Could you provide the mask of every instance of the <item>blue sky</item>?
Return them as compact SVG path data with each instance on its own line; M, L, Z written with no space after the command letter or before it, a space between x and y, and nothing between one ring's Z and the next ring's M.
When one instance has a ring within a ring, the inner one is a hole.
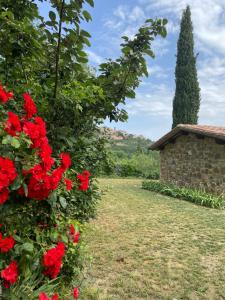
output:
M106 122L106 125L115 128L125 130L131 133L140 134L155 140L165 133L170 130L172 119L172 102L174 94L174 74L176 58L176 45L179 32L179 24L183 9L184 9L188 3L191 7L195 41L195 52L199 53L197 65L199 79L201 90L201 107L199 117L199 124L221 125L225 127L225 9L225 0L152 0L95 0L95 9L88 8L94 21L83 25L92 35L91 42L92 46L87 49L89 56L89 61L92 66L96 67L107 58L115 58L120 55L119 46L121 41L120 37L124 35L132 37L147 18L163 17L168 19L168 35L166 39L159 38L153 43L153 47L156 57L155 59L148 59L149 78L142 78L142 83L136 91L136 99L127 100L126 109L130 115L127 123L112 123Z

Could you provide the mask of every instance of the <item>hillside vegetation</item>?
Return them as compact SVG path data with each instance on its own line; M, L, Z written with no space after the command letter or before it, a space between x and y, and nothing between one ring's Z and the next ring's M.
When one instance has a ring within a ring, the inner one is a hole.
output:
M148 147L154 142L149 139L141 135L136 135L128 133L124 131L104 127L101 131L107 140L106 146L108 158L108 162L107 167L103 167L102 173L108 175L114 175L124 177L133 176L138 177L142 177L152 179L157 179L159 176L159 156L158 152L153 151L149 151Z

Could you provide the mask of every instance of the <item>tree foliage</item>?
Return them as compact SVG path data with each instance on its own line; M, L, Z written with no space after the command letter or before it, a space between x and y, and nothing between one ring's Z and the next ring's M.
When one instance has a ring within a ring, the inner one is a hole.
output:
M0 49L1 58L0 63L1 72L0 80L12 88L18 88L18 80L37 96L48 100L44 103L40 104L42 113L49 121L51 125L49 132L53 142L57 141L58 130L62 130L62 124L73 131L72 137L78 138L81 133L81 128L85 128L85 132L93 130L92 125L106 118L117 121L123 121L127 119L127 115L125 111L118 108L120 103L125 103L125 98L135 98L135 88L139 85L141 76L147 75L145 56L155 57L150 46L157 35L166 36L165 26L168 21L159 19L155 20L148 19L132 40L123 37L124 41L121 45L121 56L114 61L110 59L99 67L99 75L95 75L89 71L87 64L88 60L84 47L90 46L89 38L90 34L81 28L81 21L91 21L91 17L87 10L85 4L94 5L93 1L76 1L52 0L40 1L50 5L49 18L44 19L39 13L37 4L33 0L3 1L0 15L2 24L0 36L1 44L8 45ZM74 91L78 87L79 95ZM6 42L7 37L11 38Z
M173 102L173 121L172 128L176 127L179 124L197 124L198 120L198 114L200 106L200 90L197 76L196 63L196 57L194 54L194 49L193 28L191 18L191 13L190 8L188 5L186 9L183 13L181 24L180 33L177 45L177 58L175 75L176 77L176 87L175 96Z

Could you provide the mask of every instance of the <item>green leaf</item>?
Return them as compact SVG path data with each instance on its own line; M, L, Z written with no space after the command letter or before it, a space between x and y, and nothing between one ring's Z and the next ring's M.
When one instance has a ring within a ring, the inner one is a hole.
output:
M90 47L91 46L90 41L86 38L83 37L83 41L86 45Z
M130 54L131 48L127 46L123 48L122 51L123 53L127 55Z
M128 98L133 98L131 99L135 98L135 94L136 95L134 91L132 90L131 90L127 92L126 95Z
M164 36L164 39L167 35L167 33L166 28L163 27L160 33L163 38Z
M94 7L94 1L92 0L86 0L86 1L90 6Z
M66 235L62 235L61 238L64 243L68 243L68 237Z
M32 251L33 253L34 248L33 244L28 242L27 242L23 244L22 245L22 249L26 251L31 253Z
M64 209L67 207L67 203L66 199L60 196L59 201L61 205Z
M144 22L147 23L152 23L153 21L153 19L148 19Z
M10 144L12 139L12 137L8 135L6 136L2 139L2 143L3 145Z
M147 49L143 51L145 52L143 53L145 53L151 57L154 58L155 56L152 50L148 49Z
M21 242L21 237L17 235L13 235L14 239L18 242Z
M56 241L57 240L59 235L58 231L55 230L51 232L50 236L52 240L52 241Z
M88 59L84 57L77 57L77 61L81 63L87 63L88 61Z
M54 193L53 191L48 199L49 204L53 207L57 206L56 205L57 199L57 194L55 190Z
M28 188L26 184L24 183L23 182L23 187L26 198L28 195Z
M23 182L23 178L21 176L17 176L17 178L16 178L11 186L11 190L18 190L21 186Z
M89 12L85 10L83 11L83 15L87 22L88 22L92 20L92 18Z
M12 11L7 10L7 11L2 13L1 15L2 17L6 17L7 19L14 20L14 15Z
M56 24L52 21L48 21L45 23L47 26L51 26L50 27L55 25Z
M169 22L168 21L167 19L163 19L163 25L165 25Z
M56 19L56 15L55 12L51 11L49 13L49 18L53 21L57 20Z
M87 57L87 53L83 51L77 51L78 55L83 57Z
M91 37L90 33L84 30L81 30L80 34L86 37L90 38Z
M18 139L15 137L13 137L11 141L12 148L13 147L17 149L20 147L20 143Z

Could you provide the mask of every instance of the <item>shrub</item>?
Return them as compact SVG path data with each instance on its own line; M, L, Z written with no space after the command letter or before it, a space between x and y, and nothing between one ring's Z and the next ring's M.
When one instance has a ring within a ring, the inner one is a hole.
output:
M142 184L143 189L149 190L152 191L175 198L177 198L189 201L194 203L200 205L213 208L224 208L225 204L225 199L219 196L214 195L203 192L203 191L191 189L190 188L178 187L174 185L161 182L157 181L144 181Z
M67 190L63 188L58 190L58 195L60 199L65 204L62 209L64 214L68 216L73 219L75 219L82 223L86 222L95 217L96 215L96 208L97 210L96 203L100 200L101 194L95 179L91 178L89 181L89 186L88 190L84 193L78 189ZM70 169L69 176L72 180L76 180L76 171Z
M149 154L146 154L143 153L139 154L135 154L130 157L131 158L117 159L117 160L115 164L114 171L115 175L123 177L133 176L136 177L140 177L148 179L159 179L159 161L158 157L155 157Z
M88 193L88 188L90 173L86 170L81 173L76 172L76 177L73 181L67 177L69 175L68 170L71 165L70 155L62 152L57 160L52 157L52 149L49 144L46 134L46 125L42 118L38 117L35 104L29 94L23 94L24 103L23 107L20 102L13 101L13 92L6 92L0 85L0 137L1 141L0 156L0 218L1 222L0 229L0 270L1 298L6 299L48 299L48 295L57 300L57 294L65 285L69 293L76 298L78 294L77 287L82 266L82 258L80 250L83 246L78 242L80 235L79 222L74 219L74 210L70 211L65 209L72 206L70 198L66 199L60 196L59 190L67 190L78 189L80 193ZM10 108L9 112L6 107Z

